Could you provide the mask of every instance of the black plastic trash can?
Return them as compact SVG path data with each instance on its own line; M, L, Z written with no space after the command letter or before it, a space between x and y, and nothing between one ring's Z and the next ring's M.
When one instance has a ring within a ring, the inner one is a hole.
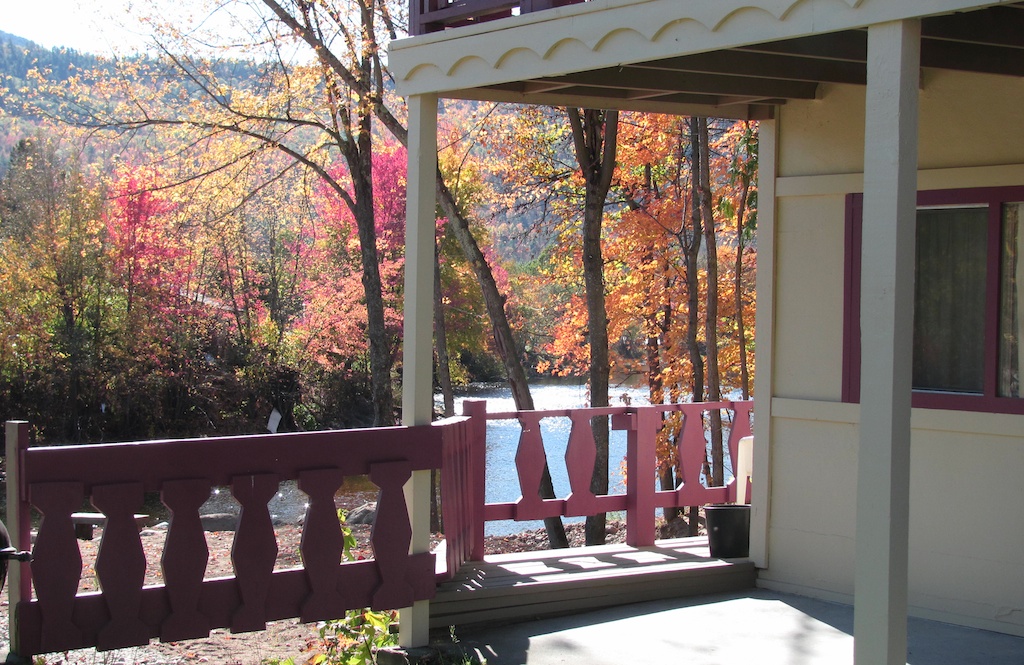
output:
M733 505L724 505L705 505L705 510L710 552L711 556L717 558L744 558L749 556L750 506L745 504Z

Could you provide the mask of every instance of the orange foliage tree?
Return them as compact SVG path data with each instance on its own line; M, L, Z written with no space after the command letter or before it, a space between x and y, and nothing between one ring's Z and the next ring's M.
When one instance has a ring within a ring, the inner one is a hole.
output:
M734 390L743 398L749 396L753 357L752 329L754 317L757 125L750 122L708 121L706 205L700 205L700 143L693 138L691 119L656 114L622 113L620 119L617 166L608 203L602 244L613 377L644 377L652 403L678 402ZM538 317L550 319L550 337L537 368L559 375L584 375L590 359L587 310L581 271L582 257L578 231L582 185L572 166L567 127L548 109L516 108L516 117L494 135L492 148L502 157L501 180L506 183L504 204L514 209L543 211L537 224L547 224L558 250L545 253L535 288L544 290ZM675 486L675 439L681 423L669 419L659 441L659 471L663 486ZM715 390L707 384L710 334L718 354ZM713 291L708 289L709 250L719 268ZM714 249L708 249L705 226L714 240ZM712 300L712 321L707 320L709 296Z

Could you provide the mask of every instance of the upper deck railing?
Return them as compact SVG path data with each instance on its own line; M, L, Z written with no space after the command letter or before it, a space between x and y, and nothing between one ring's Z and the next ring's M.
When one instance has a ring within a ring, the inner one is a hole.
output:
M579 3L587 0L410 0L410 34L417 35L440 31L447 28L475 24L519 14L524 14Z

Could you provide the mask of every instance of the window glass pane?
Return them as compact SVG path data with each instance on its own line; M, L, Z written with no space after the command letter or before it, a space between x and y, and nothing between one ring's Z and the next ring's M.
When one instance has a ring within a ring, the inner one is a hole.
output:
M913 387L919 390L982 393L984 388L984 342L987 233L987 208L918 210L914 334Z
M1000 341L999 348L999 376L998 395L1002 397L1020 397L1021 340L1021 333L1024 328L1024 312L1020 305L1020 289L1024 279L1022 260L1022 235L1018 230L1024 203L1011 203L1003 205L1002 212L999 328Z

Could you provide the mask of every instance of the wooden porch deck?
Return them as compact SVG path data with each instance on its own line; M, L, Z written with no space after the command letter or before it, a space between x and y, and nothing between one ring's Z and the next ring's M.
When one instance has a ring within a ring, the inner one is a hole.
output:
M754 564L747 559L726 560L711 558L706 537L658 540L654 546L636 548L621 544L489 556L482 562L467 562L451 580L438 585L436 597L430 603L431 627L483 625L552 616L645 601L753 589L755 577Z

